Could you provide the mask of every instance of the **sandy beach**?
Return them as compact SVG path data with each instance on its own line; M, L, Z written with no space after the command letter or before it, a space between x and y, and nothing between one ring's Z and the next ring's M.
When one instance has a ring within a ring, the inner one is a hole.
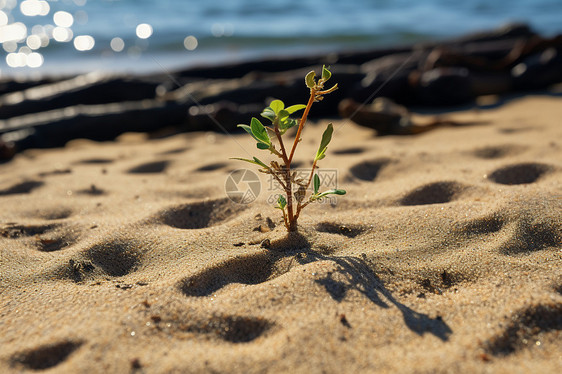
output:
M280 214L269 201L276 192L266 175L260 174L260 194L252 204L236 204L228 198L224 187L230 173L247 165L229 158L259 155L249 136L202 132L153 139L144 134L125 133L112 143L75 139L62 148L24 151L0 168L0 372L125 373L561 373L562 369L562 99L556 94L519 97L494 108L451 112L443 116L472 126L439 129L419 135L376 137L374 131L345 120L334 121L335 134L320 168L330 170L347 193L335 201L313 204L305 209L299 221L299 234L288 238ZM302 168L309 168L327 119L306 126L296 158Z

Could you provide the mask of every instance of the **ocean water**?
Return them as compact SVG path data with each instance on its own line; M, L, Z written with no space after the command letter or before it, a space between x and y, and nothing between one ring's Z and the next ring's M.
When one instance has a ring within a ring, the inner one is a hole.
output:
M543 34L549 36L562 32L562 0L352 0L348 1L334 0L61 0L0 0L0 76L85 72L97 70L120 72L143 72L169 70L182 67L278 56L371 48L427 40L442 39L484 29L495 28L509 22L526 22Z

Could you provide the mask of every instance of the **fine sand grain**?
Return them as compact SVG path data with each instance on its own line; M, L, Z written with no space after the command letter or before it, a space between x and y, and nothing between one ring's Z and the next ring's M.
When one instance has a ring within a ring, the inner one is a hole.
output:
M385 372L426 373L560 373L562 367L562 100L558 97L539 96L517 99L495 109L454 113L451 118L476 124L460 128L447 128L412 137L375 137L372 131L344 121L336 122L334 138L320 167L330 169L348 195L306 208L300 220L300 234L287 237L279 213L267 202L279 191L261 174L261 193L253 204L235 204L227 198L224 185L230 172L247 165L227 158L259 155L248 135L229 136L212 133L185 134L151 140L140 134L126 134L114 142L72 141L64 149L27 151L0 168L0 373L48 370L65 373L197 373L204 372L225 373L362 373ZM301 167L309 167L326 121L306 127L296 157Z

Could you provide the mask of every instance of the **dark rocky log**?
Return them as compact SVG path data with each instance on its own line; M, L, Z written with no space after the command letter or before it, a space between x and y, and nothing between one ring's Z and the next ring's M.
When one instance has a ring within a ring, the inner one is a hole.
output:
M0 79L0 96L14 92L21 91L34 87L50 84L57 82L63 79L63 78L60 79L52 77L44 77L46 78L34 79L12 79L8 78ZM69 77L65 77L64 79L69 79Z
M515 90L525 90L540 89L557 82L562 82L562 47L558 48L549 48L541 52L529 56L523 60L510 71L513 78L513 85Z
M8 120L0 121L0 129L3 133L2 140L16 144L16 149L55 147L64 145L67 141L77 138L86 138L96 140L109 140L125 132L133 131L150 132L166 126L183 125L187 123L188 107L172 102L143 101L95 105L80 105L43 113L27 115Z
M155 91L159 83L140 79L123 77L115 78L106 78L93 74L87 74L54 83L41 85L4 95L0 97L0 119L5 119L32 113L36 113L82 104L98 104L146 99L155 97Z

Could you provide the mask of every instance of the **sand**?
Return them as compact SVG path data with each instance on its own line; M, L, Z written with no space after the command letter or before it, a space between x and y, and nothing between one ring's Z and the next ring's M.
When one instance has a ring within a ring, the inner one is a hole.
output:
M328 169L348 195L307 207L299 220L300 234L287 238L278 210L267 201L277 192L262 173L260 195L252 204L237 204L228 199L224 185L231 171L247 166L228 157L269 156L257 150L248 136L197 132L150 140L145 134L125 134L114 142L73 141L61 149L26 151L0 168L0 373L45 370L60 373L203 373L363 373L386 372L423 373L560 373L562 369L562 98L554 96L531 96L514 99L499 107L450 113L448 117L474 126L440 129L413 137L375 137L373 131L343 120L334 121L336 134L320 167ZM309 165L327 121L308 124L296 156L302 167Z

